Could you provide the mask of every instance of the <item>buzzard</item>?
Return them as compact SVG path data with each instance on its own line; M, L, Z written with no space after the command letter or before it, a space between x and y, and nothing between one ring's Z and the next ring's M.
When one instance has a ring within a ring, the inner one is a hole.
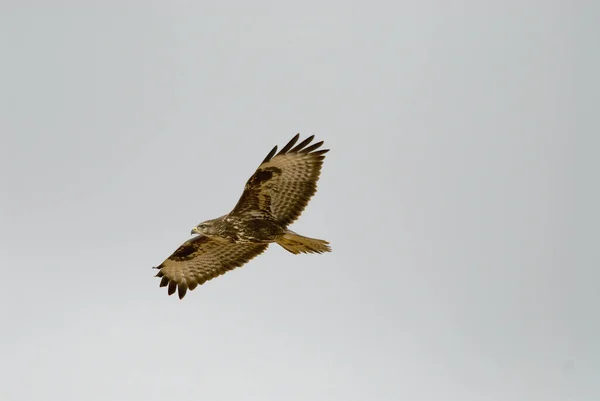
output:
M230 270L243 265L266 250L270 243L275 242L293 254L306 253L320 253L332 251L327 241L305 237L295 233L287 228L302 212L315 192L323 161L329 149L319 150L323 141L308 146L314 138L314 134L296 145L299 139L298 133L277 153L277 146L274 147L247 182L238 202L230 213L215 219L204 221L192 229L191 234L200 234L185 242L161 264L155 268L159 270L155 277L161 278L160 287L168 287L168 294L172 296L177 290L180 300L186 295L187 290L193 290L198 286Z

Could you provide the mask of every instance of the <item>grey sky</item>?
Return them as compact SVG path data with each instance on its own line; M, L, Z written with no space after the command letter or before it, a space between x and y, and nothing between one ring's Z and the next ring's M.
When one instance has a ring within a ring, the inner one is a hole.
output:
M0 3L0 261L4 275L1 301L0 400L308 400L579 401L600 399L600 294L598 290L598 131L598 7L591 2L441 1L315 2L4 1ZM301 234L330 240L331 254L294 256L276 245L250 263L194 290L182 301L168 296L151 271L184 240L195 223L227 213L240 196L244 183L274 144L283 145L296 133L314 134L330 148L317 194L293 229Z

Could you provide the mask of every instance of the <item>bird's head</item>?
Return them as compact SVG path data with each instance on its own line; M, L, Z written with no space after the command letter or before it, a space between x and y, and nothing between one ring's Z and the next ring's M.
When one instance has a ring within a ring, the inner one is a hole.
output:
M191 233L191 235L197 234L208 235L206 236L214 235L216 232L216 228L213 224L214 220L209 220L204 222L203 222L192 228Z

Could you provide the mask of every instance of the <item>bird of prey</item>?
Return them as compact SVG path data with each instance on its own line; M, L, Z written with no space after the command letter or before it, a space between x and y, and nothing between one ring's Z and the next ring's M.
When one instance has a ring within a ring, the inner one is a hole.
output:
M180 300L186 295L187 290L193 290L199 285L246 263L266 250L270 243L275 242L293 254L306 253L321 253L331 251L328 241L300 236L286 227L298 218L316 191L324 156L330 149L319 150L323 141L308 146L314 138L314 134L296 145L299 139L298 133L277 153L277 146L274 147L247 182L239 200L231 212L215 219L204 221L192 229L191 234L199 234L184 243L160 265L154 268L159 269L156 276L161 278L160 287L168 286L168 295L174 294L177 290Z

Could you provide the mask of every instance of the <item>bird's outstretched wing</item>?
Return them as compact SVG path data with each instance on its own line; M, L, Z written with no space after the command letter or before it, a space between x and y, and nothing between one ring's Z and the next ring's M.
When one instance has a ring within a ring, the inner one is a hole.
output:
M161 278L160 287L168 286L168 294L172 295L177 289L180 300L184 297L188 289L192 290L207 281L235 268L240 267L261 253L267 248L269 244L251 243L235 243L223 241L200 235L185 242L170 256L160 265L154 268L160 269L156 276Z
M298 218L316 191L324 156L330 149L317 150L322 146L323 141L307 146L314 139L314 135L309 137L294 147L299 138L299 133L277 153L277 145L273 148L246 184L243 194L230 214L243 214L254 211L267 212L282 225L288 225Z

